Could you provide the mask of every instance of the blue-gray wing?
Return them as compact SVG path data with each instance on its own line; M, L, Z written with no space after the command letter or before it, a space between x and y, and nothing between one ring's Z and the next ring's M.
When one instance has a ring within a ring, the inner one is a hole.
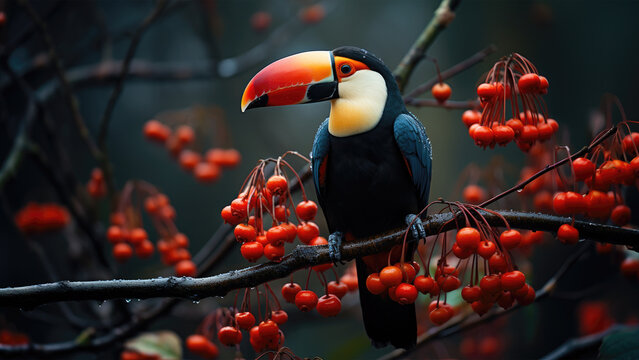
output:
M431 178L432 148L424 127L420 121L415 118L412 114L400 114L396 119L394 125L394 137L411 173L412 179L420 197L422 207L428 203Z
M317 195L320 204L324 209L324 198L326 195L325 191L326 179L326 172L327 160L330 147L330 136L328 130L328 119L326 119L319 127L314 140L311 156L311 163L314 183Z

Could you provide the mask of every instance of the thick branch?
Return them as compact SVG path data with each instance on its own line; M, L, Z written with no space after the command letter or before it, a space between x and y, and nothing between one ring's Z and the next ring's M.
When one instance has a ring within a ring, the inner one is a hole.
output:
M101 300L122 298L135 299L144 299L156 297L176 297L194 300L212 296L223 296L232 290L256 286L265 282L285 277L297 270L311 266L331 262L327 246L305 246L299 245L279 263L268 263L205 278L178 278L174 277L137 280L119 280L71 282L67 281L22 287L0 289L0 306L31 308L45 303L78 300ZM582 237L613 244L633 246L639 246L639 230L629 229L581 221L575 221L574 225L579 231ZM385 251L402 242L405 229L398 229L391 233L377 237L345 244L341 252L343 260L348 260ZM509 211L500 211L512 227L536 230L555 231L562 224L571 222L570 218L549 215ZM425 222L425 228L428 235L432 235L454 228L453 214L445 213L428 217ZM492 226L503 226L503 222L498 216L487 213L482 213Z

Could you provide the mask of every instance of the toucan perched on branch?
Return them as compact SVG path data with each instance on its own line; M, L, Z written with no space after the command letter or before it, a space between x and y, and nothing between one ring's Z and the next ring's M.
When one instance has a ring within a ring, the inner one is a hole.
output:
M371 237L405 225L415 219L411 230L414 237L424 237L423 225L415 216L428 202L431 172L431 147L423 126L406 108L393 75L380 59L365 50L353 47L341 47L331 51L315 51L296 54L274 62L259 72L246 87L242 100L242 111L257 107L331 101L330 115L320 126L315 138L312 153L312 168L316 191L330 230L329 247L334 261L340 260L339 250L342 241L355 241L359 238ZM366 279L370 273L378 272L389 263L389 253L357 258L357 269L361 304L366 331L376 347L386 346L390 342L394 347L409 348L416 342L416 319L414 304L402 305L389 299L387 295L374 295L367 290ZM401 251L399 247L391 251L390 264L400 261ZM405 256L411 260L415 245L406 247Z

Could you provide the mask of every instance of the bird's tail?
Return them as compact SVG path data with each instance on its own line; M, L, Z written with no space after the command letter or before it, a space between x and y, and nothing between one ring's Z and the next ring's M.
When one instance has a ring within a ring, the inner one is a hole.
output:
M371 294L366 287L366 279L372 271L361 258L356 259L360 301L365 328L368 336L375 347L383 347L390 344L397 348L409 349L415 346L417 332L415 304L402 305L392 300L387 296Z

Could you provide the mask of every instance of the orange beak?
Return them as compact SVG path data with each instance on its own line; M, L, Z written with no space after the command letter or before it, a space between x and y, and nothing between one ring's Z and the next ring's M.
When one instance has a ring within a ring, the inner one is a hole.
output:
M336 98L338 94L337 88L338 80L334 70L335 59L331 51L312 51L297 54L279 60L269 65L256 74L246 87L242 99L241 107L243 112L248 109L259 107L298 104L322 101Z

